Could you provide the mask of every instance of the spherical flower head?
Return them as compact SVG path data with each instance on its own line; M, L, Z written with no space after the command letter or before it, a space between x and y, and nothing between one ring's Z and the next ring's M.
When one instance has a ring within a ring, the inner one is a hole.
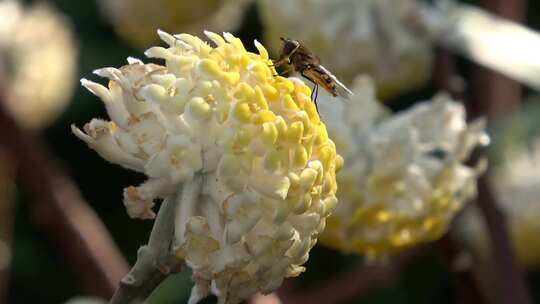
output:
M233 31L237 29L243 20L244 11L253 0L200 0L196 1L186 0L154 0L150 6L148 0L100 0L98 2L104 14L112 24L118 35L135 46L145 47L159 40L155 34L155 29L160 28L167 31L184 32L192 34L202 34L204 29Z
M463 106L444 95L439 95L431 101L421 103L406 111L393 115L376 101L373 87L369 79L359 78L353 89L355 94L349 103L331 103L320 100L320 109L328 128L347 164L338 175L339 190L338 197L340 203L328 221L326 230L321 238L323 244L348 253L353 252L375 258L385 256L394 252L420 243L434 240L443 234L456 213L463 207L464 203L475 196L476 179L483 168L472 168L463 164L475 146L487 143L483 119L467 125Z
M105 68L95 72L110 79L108 88L83 79L82 84L103 100L112 121L94 119L81 130L73 128L74 133L107 160L147 175L148 181L137 187L128 187L124 192L124 202L131 217L152 218L154 199L173 196L181 187L200 182L203 186L194 203L181 203L177 207L175 252L192 270L195 283L190 302L195 303L210 292L216 295L221 303L236 303L258 291L270 292L280 285L284 277L296 276L305 269L301 266L308 258L308 254L325 226L325 219L337 204L335 172L342 164L310 97L311 91L301 80L276 76L265 48L255 41L259 54L247 52L240 40L225 32L224 37L209 32L205 33L215 46L211 46L195 36L183 34L173 36L158 32L169 47L152 47L145 53L148 57L165 59L165 66L146 64L130 58L130 64L119 69Z
M73 91L75 82L77 51L69 22L51 6L44 3L35 4L27 8L23 7L18 1L7 0L0 2L0 15L3 19L0 23L0 77L4 86L5 94L5 106L22 126L30 128L42 128L52 123L62 112L67 106Z
M377 93L380 98L388 99L421 87L430 79L433 55L428 37L420 32L422 27L416 25L419 4L417 0L297 0L262 0L258 2L265 31L265 38L272 52L279 53L281 46L279 37L289 37L300 41L321 58L323 64L347 84L351 84L357 75L365 73L373 76L377 87Z

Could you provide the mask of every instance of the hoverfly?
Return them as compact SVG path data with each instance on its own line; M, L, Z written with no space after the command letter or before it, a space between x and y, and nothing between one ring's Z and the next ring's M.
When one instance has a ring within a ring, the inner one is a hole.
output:
M277 60L272 63L275 68L287 64L291 64L294 70L299 73L315 85L311 96L314 101L316 103L318 92L318 87L321 86L334 97L340 96L348 100L353 93L330 72L325 67L320 64L320 59L303 45L298 41L292 39L280 37L283 43L283 45L280 56ZM313 94L315 94L315 98L313 99Z

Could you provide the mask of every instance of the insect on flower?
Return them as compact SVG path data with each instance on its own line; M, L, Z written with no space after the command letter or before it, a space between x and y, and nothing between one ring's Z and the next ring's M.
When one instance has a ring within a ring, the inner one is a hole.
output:
M320 64L320 59L297 40L282 37L280 38L283 42L283 45L280 56L277 60L272 63L275 68L287 64L291 64L294 70L310 81L315 85L312 95L312 98L316 103L318 92L318 87L321 86L334 97L340 96L348 100L353 93L330 72L325 67ZM313 99L313 94L315 94L315 98Z

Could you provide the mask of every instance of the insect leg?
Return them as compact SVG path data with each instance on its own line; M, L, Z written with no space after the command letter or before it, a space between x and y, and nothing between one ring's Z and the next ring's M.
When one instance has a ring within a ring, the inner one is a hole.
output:
M317 101L319 85L318 84L314 82L309 79L308 80L314 84L310 98L314 103L317 111L318 113L318 108Z
M315 105L317 111L318 113L318 106L317 101L319 86L318 84L315 84L314 88L314 92L312 92L312 96L314 93L315 97L313 98L312 99Z
M312 90L312 93L310 97L313 101L314 100L313 97L315 94L315 99L317 98L318 94L318 83L317 83L311 79L311 78L304 74L304 71L300 72L300 74L306 79L311 82L314 86Z
M290 67L289 69L286 69L281 72L282 73L276 73L278 74L273 76L282 76L291 72L291 71Z
M275 61L272 61L272 64L267 65L270 67L278 67L283 65L287 63L288 64L290 64L290 59L287 57L282 57Z

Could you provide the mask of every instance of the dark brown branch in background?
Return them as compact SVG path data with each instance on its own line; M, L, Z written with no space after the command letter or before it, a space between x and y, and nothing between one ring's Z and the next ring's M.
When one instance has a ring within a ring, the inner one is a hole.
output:
M528 287L513 250L506 219L498 204L489 184L489 174L487 173L479 179L479 191L477 204L482 214L486 224L491 245L491 250L493 265L496 274L495 287L494 291L498 292L501 303L524 304L532 303ZM472 115L487 114L489 119L497 119L519 110L522 96L522 88L520 84L501 75L477 66L475 78L471 88L472 108ZM509 1L505 0L484 0L483 2L486 8L494 13L517 22L523 22L526 16L527 0L521 0Z
M40 140L19 127L8 113L0 106L0 142L11 154L15 158L19 183L31 196L30 207L32 220L50 239L60 251L80 280L81 286L86 293L108 299L113 293L122 276L128 272L128 265L114 243L106 228L95 213L84 200L74 183Z
M477 203L487 227L491 246L492 261L496 276L492 290L498 294L495 298L502 303L514 303L525 304L532 303L524 277L520 270L512 248L505 216L500 210L490 188L487 173L479 179L479 193ZM474 116L487 114L490 119L497 118L517 111L520 107L522 87L517 83L500 74L479 66L476 67L474 80L470 86L471 102L467 103L469 112ZM516 21L522 21L525 16L526 1L522 0L513 1L497 0L485 0L487 5L493 12ZM455 67L449 54L441 50L439 57L439 69L436 80L439 86L451 92L455 98L463 99L463 92L456 92L451 84L452 79L455 72Z
M9 271L9 265L2 265L2 259L9 263L11 252L11 246L13 235L13 229L15 218L15 188L13 183L14 175L14 164L9 154L5 150L0 148L0 242L7 246L4 248L0 248L0 303L8 303ZM3 249L7 250L7 252L1 253ZM2 257L2 254L6 254L7 256Z
M500 294L501 303L516 304L528 304L532 302L526 281L517 261L512 245L509 234L507 222L504 214L498 206L489 184L488 173L479 179L479 190L477 204L483 215L488 231L491 247L491 251L493 266L497 276L496 281L496 289Z
M284 288L280 288L277 293L284 304L299 304L303 303L320 304L331 304L346 303L359 296L373 290L390 285L399 277L400 270L406 266L420 255L426 249L421 246L396 255L385 264L373 265L361 265L354 269L348 272L338 274L317 285L305 290L298 290L294 289L290 286L285 285Z
M474 263L472 255L463 248L460 243L454 240L450 232L449 232L435 244L444 260L449 270L453 275L453 281L458 297L458 303L465 304L480 304L489 303L489 290L485 290L481 284L478 277L479 268Z
M484 283L485 279L481 273L482 269L480 269L473 256L459 242L455 240L450 231L440 240L436 243L437 247L449 270L453 275L453 283L456 289L460 303L490 303L492 298L487 291ZM452 54L443 49L438 49L436 60L435 83L438 88L449 93L455 100L464 100L466 89L465 84L460 78Z
M436 55L434 77L435 86L440 90L448 93L454 100L463 100L466 87L465 81L458 74L453 55L448 51L442 48L436 48Z
M358 296L368 291L388 285L395 280L398 275L399 270L395 263L390 263L387 265L361 266L348 272L340 274L336 277L333 277L320 284L306 290L292 290L287 292L286 290L278 290L278 294L284 304L298 304L305 303L320 304L325 303L330 304L345 303Z
M520 84L500 74L481 67L477 67L475 73L472 85L475 89L471 94L476 108L476 113L487 113L489 118L497 118L519 110L522 96L522 88ZM522 24L526 17L527 0L483 0L482 2L485 8L491 12L497 15Z

